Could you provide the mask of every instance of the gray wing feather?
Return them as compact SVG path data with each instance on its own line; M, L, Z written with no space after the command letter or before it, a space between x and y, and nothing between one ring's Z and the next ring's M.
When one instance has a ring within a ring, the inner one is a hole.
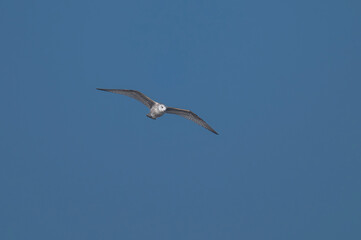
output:
M167 107L166 112L166 113L175 114L183 117L196 123L201 126L218 135L218 133L196 114L189 110L181 109L177 108Z
M137 100L141 102L149 108L151 108L154 104L155 102L151 99L142 93L138 91L134 90L118 89L103 89L97 88L97 90L105 91L115 93L124 95L132 98Z

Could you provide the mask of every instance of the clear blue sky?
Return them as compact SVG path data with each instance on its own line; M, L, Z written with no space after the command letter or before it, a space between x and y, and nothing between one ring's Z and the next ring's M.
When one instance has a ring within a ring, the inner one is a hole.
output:
M208 239L361 239L361 1L193 1L142 0L112 1L18 1L2 0L0 4L0 75L1 83L0 106L1 111L0 124L0 240L30 239L44 240L77 239ZM154 121L146 117L148 110L141 104L124 96L96 91L96 87L136 89L169 106L192 109L221 134L215 135L193 123L177 116L169 115Z

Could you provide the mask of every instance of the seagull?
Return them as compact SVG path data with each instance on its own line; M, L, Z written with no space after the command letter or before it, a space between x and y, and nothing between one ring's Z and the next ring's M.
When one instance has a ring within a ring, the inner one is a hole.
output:
M164 113L175 114L183 117L192 121L201 126L218 135L218 133L196 114L189 110L182 109L170 107L167 107L163 104L157 102L151 99L144 94L140 92L135 90L117 89L106 89L96 88L99 90L119 94L124 95L130 97L139 101L149 108L150 112L146 116L150 118L155 120L156 118L161 117Z

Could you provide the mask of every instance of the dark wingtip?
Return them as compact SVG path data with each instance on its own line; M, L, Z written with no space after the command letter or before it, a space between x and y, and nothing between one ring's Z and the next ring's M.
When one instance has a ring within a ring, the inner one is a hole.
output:
M217 135L218 135L220 134L213 129L212 128L208 129L208 130Z

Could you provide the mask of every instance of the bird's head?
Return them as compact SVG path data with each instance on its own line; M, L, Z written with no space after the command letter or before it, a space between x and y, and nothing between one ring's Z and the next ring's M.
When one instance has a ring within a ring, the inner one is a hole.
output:
M164 112L166 110L166 106L162 104L160 104L158 108L160 111Z

